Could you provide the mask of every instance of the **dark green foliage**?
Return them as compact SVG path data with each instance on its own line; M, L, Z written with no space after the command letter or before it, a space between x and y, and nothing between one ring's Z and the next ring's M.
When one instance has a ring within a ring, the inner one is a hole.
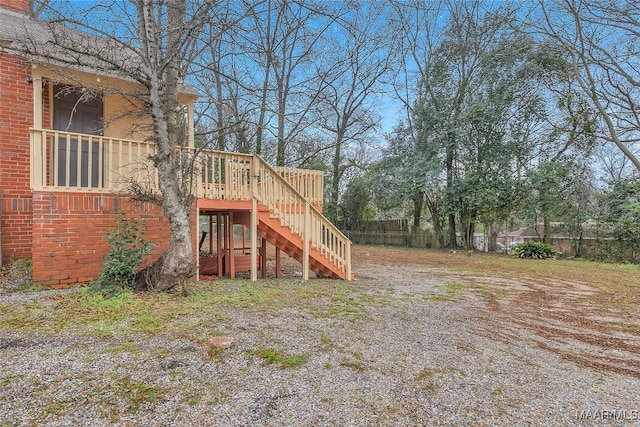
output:
M108 233L109 251L105 258L105 264L98 278L92 283L91 288L97 292L110 296L116 295L126 289L132 289L136 273L145 255L151 251L153 244L144 240L144 222L121 215L116 222L116 228Z
M602 196L603 211L601 220L601 224L608 233L611 238L621 241L625 241L637 251L640 251L640 180L632 179L622 179L611 183L609 191L605 192Z
M517 258L542 259L548 259L557 257L560 254L555 246L539 242L526 242L524 243L518 243L513 249L511 255Z
M368 184L365 178L359 177L350 182L345 192L340 206L342 209L343 218L342 219L342 228L349 230L356 230L365 221L375 218L375 216L369 207L371 201L367 186Z
M609 188L599 194L600 214L598 220L600 238L597 243L597 250L593 250L593 257L598 260L613 262L629 262L636 263L640 262L640 181L636 178L625 178L609 182Z

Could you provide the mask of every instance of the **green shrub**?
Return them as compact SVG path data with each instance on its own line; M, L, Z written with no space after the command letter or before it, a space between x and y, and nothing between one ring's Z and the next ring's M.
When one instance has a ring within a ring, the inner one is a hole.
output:
M124 290L133 288L136 273L144 257L151 251L153 244L144 240L144 222L134 219L129 219L122 215L116 222L116 228L108 233L109 251L105 257L105 264L99 276L91 285L92 289L107 296L117 295Z
M527 242L516 244L511 253L512 256L518 258L541 259L555 258L560 254L556 247L552 245L539 242Z
M27 258L23 258L25 259L16 259L16 260L12 262L12 267L16 268L17 269L26 271L30 273L31 273L32 269L32 260Z

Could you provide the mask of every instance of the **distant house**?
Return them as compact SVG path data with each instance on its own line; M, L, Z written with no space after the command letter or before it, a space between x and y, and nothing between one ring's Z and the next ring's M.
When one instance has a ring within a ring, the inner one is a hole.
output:
M580 225L584 231L584 235L579 239L568 236L564 233L558 232L565 224L561 222L554 222L550 223L552 230L549 237L550 243L557 247L559 251L567 256L576 254L580 246L584 246L586 242L590 242L595 240L594 235L597 223L593 220L587 220ZM544 223L538 223L533 225L522 227L515 231L509 233L504 236L505 247L508 249L519 243L533 241L542 241L545 229Z
M22 258L32 259L34 283L55 286L90 281L99 273L107 248L106 233L113 228L117 216L122 213L146 220L146 238L156 244L151 260L168 247L168 226L159 208L151 204L131 202L127 192L131 181L157 188L157 175L148 158L156 150L146 126L150 120L119 88L144 89L129 79L94 69L65 66L55 60L56 51L47 51L49 58L22 54L15 47L22 37L30 37L34 43L45 46L51 36L50 27L28 16L29 0L0 0L0 253L3 264ZM192 215L194 258L200 260L198 249L204 239L209 238L206 273L233 277L237 271L251 269L253 279L261 267L264 275L264 249L267 241L302 262L304 277L311 269L319 275L351 279L350 242L321 214L323 195L323 178L321 172L287 168L271 168L259 156L203 150L198 159L200 170L195 179ZM198 93L184 85L179 96L186 112L187 134L182 154L194 154L193 105ZM234 239L234 227L248 227L260 240L260 248L252 241L250 248L239 248ZM208 230L216 230L216 241L211 231L204 236L198 229L201 222L208 222ZM185 157L176 151L176 161Z

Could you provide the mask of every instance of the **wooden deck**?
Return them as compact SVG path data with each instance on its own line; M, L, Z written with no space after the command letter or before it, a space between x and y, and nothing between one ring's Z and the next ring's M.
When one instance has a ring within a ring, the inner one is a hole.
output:
M258 255L248 257L252 279L256 280L260 262L258 238L270 243L302 263L303 278L308 279L310 269L318 275L351 280L350 241L329 221L322 215L323 172L290 168L276 168L269 166L260 156L181 147L175 153L184 179L190 179L199 215L216 216L221 224L227 224L228 231L221 230L217 236L227 235L217 246L216 252L227 254L216 261L217 274L234 275L236 262L233 249L233 227L237 224L247 228L251 237L249 253ZM132 182L156 191L158 187L157 173L150 160L155 151L155 144L147 142L40 129L31 129L31 186L33 190L126 193ZM246 262L245 258L238 258L238 263Z

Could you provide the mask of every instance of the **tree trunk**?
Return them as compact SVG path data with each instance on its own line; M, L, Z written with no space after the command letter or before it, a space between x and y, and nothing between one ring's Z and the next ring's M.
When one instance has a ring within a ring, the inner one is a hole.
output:
M494 252L498 251L497 239L498 235L498 230L493 224L489 224L488 226L487 224L487 235L488 239L487 250L489 252Z
M416 241L421 229L421 216L422 210L424 203L424 199L423 192L413 198L413 203L414 207L413 212L413 222L411 243L409 246L413 247L417 246Z
M217 149L220 151L225 151L226 146L225 142L224 133L224 115L222 93L222 85L221 78L218 71L215 74L217 97L216 103L217 119L216 123L217 129Z
M193 257L190 228L182 226L185 221L188 225L189 216L188 209L176 215L180 218L174 218L170 223L171 236L169 248L164 252L162 256L149 267L140 272L136 278L137 288L155 291L168 291L181 287L183 295L188 295L187 280L194 274L195 268Z
M282 111L278 115L277 143L276 166L285 167L285 140L284 136L285 126L285 118L284 107L282 107Z
M424 197L422 193L419 195L413 198L413 203L414 207L413 212L413 226L414 230L419 230L421 226L421 215L424 202Z
M441 220L441 215L437 201L430 198L428 194L425 194L425 199L431 218L431 220L435 235L436 239L436 249L442 248L445 246L445 242Z
M156 153L152 158L158 172L163 212L169 223L170 233L169 247L160 259L144 272L147 289L159 291L167 291L179 286L187 293L186 282L193 275L195 264L193 258L190 224L189 220L192 197L185 191L190 186L180 183L175 149L177 145L176 111L178 111L178 88L181 59L177 52L169 52L162 49L179 48L181 34L177 31L169 32L165 47L154 31L159 31L154 20L153 2L146 1L140 3L138 9L142 47L146 51L148 59L147 63L149 99L148 104L153 121L153 126L156 145ZM182 28L186 5L183 0L168 7L167 28ZM168 58L163 67L158 62L159 58Z
M550 242L550 219L549 215L545 214L543 217L544 228L543 233L543 240L542 238L543 243L549 244Z
M455 248L459 246L457 242L455 214L449 212L448 217L448 230L449 240L448 247L453 248Z
M332 218L328 218L334 223L336 223L338 218L338 209L339 187L339 183L341 175L340 167L341 157L341 148L343 136L340 128L336 137L336 142L332 164L332 178L329 205L334 207L331 211L333 212Z
M470 221L467 228L466 233L467 237L466 248L468 250L474 250L475 248L474 242L475 232L475 223L474 221Z
M448 138L449 140L446 149L446 167L447 189L448 194L451 194L451 190L453 186L453 169L454 155L453 148L454 140L453 135L449 134ZM449 212L448 217L448 225L449 241L448 246L451 248L455 248L459 246L457 242L455 212ZM449 210L451 210L451 206L449 206Z

